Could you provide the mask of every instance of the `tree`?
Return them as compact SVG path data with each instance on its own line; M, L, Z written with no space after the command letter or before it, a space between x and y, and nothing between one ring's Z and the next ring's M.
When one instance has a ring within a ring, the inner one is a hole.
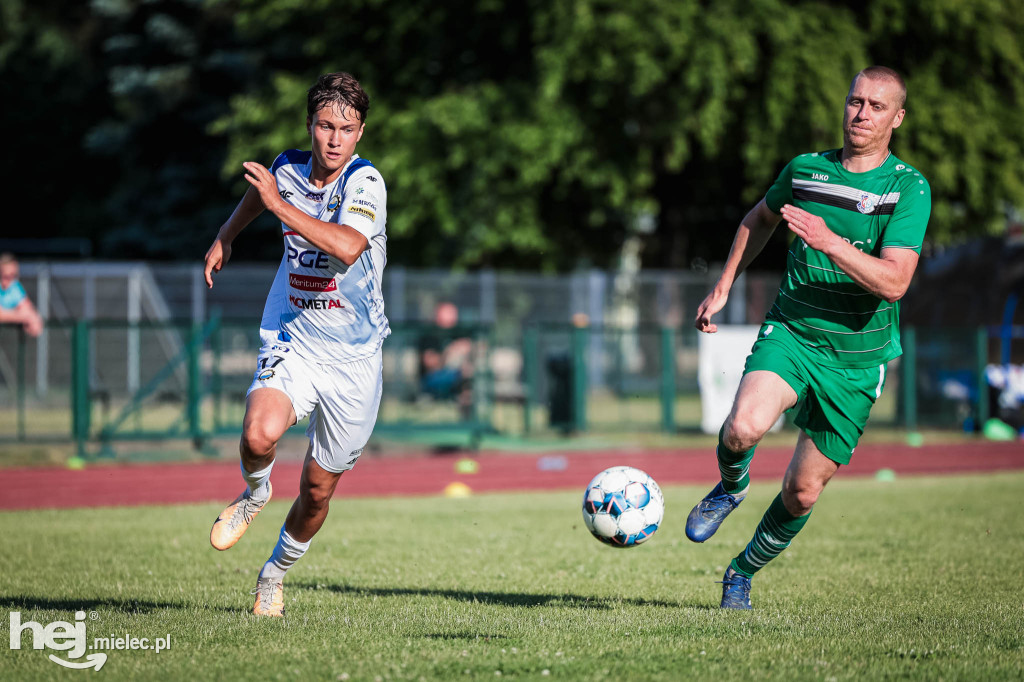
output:
M123 257L199 259L236 202L229 180L220 174L227 142L210 134L210 123L226 112L231 93L249 84L254 66L244 47L235 43L231 17L224 9L185 0L124 1L93 4L102 29L102 66L112 113L93 127L86 141L93 154L111 159L121 170L106 195L106 204L113 220L102 236L102 254Z
M0 88L8 124L20 132L10 138L5 183L18 196L61 196L36 228L39 235L92 234L102 255L195 258L245 188L239 163L251 159L269 163L282 148L307 147L303 106L307 87L323 71L347 70L359 77L373 100L360 152L379 165L389 185L389 248L393 260L406 264L568 269L584 264L614 267L625 242L641 243L644 267L681 267L724 258L737 223L794 154L839 146L842 104L852 73L873 62L891 66L905 74L910 92L907 119L894 138L894 152L922 170L933 184L934 210L928 238L940 244L1002 229L1007 211L1024 206L1024 51L1024 0L950 0L839 2L641 0L628 4L600 0L506 3L490 0L423 3L418 0L98 0L68 8L51 0L0 0ZM240 257L277 253L277 239L239 241ZM774 267L787 235L781 229L758 265ZM72 183L53 171L72 149L78 173ZM273 232L273 220L252 227Z
M926 0L916 3L902 3L891 0L874 0L868 9L866 33L872 37L872 53L878 61L897 63L906 75L909 93L907 129L899 135L898 146L928 176L933 192L933 217L928 231L931 239L941 244L971 235L1002 233L1014 208L1024 207L1024 127L1019 122L1024 106L1024 4L1021 0L956 2L945 0Z
M645 215L654 217L655 230L645 235L644 265L686 267L694 259L723 259L737 223L792 155L841 145L842 102L853 73L874 62L889 64L906 74L911 94L908 120L893 142L897 153L923 170L933 183L935 209L930 238L940 240L999 229L1005 205L1024 204L1024 136L1015 121L1022 107L1024 10L1022 3L875 0L850 6L751 0L614 3L603 0L519 4L460 2L427 7L418 2L361 0L340 5L322 0L297 16L285 2L241 2L237 25L250 40L268 44L266 66L275 73L270 86L235 101L228 121L241 132L232 136L231 168L254 148L249 142L262 125L271 131L259 151L267 155L295 130L294 144L302 144L294 104L318 71L343 68L358 74L374 99L363 150L378 162L390 183L389 229L402 262L566 268L583 261L612 265L625 236L643 230ZM773 248L785 246L782 232Z
M220 173L227 141L209 136L210 122L227 112L229 94L248 85L253 62L234 40L231 14L188 0L98 0L88 3L6 0L0 6L4 29L0 36L0 94L5 104L8 163L1 172L10 197L35 202L30 237L87 236L94 242L96 256L199 259L216 229L236 202Z
M0 3L0 99L3 105L5 163L0 166L0 179L9 201L27 205L30 218L18 226L9 219L3 232L12 237L90 236L90 226L109 220L102 202L95 200L108 190L113 169L107 164L92 165L82 154L81 143L96 119L108 113L104 102L92 96L103 82L95 66L96 52L94 48L97 25L85 5L68 7L61 3L6 0Z

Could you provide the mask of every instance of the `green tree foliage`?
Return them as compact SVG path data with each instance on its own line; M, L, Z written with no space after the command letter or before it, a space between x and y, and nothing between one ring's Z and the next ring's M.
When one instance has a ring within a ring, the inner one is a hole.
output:
M0 178L9 202L29 206L29 211L8 210L3 235L21 238L60 236L90 236L90 225L106 223L107 215L101 197L107 188L112 169L107 165L91 166L83 160L82 141L95 121L107 114L106 102L94 94L103 84L95 64L96 22L85 5L60 8L57 3L0 0L0 100L3 104L4 162L0 167Z
M210 123L227 111L229 94L245 85L253 66L243 47L234 43L231 14L193 0L96 0L92 8L102 27L102 65L112 114L95 124L85 141L92 154L114 160L120 170L105 199L114 223L105 231L102 242L105 253L143 257L195 258L201 256L215 231L235 204L220 176L225 144L207 133Z
M300 113L303 91L319 71L345 69L361 77L374 102L361 150L383 168L390 190L389 229L401 262L509 265L564 269L582 261L611 265L628 233L643 232L645 266L686 266L695 260L723 258L737 223L792 155L841 145L842 104L851 76L866 64L883 63L905 72L910 90L907 121L894 139L894 151L931 178L936 203L930 236L939 241L1002 228L1006 206L1024 204L1024 134L1019 123L1024 83L1024 2L941 0L838 3L721 0L716 2L642 0L627 4L598 0L540 3L463 2L427 4L409 0L295 3L239 1L238 25L248 39L266 46L266 66L273 74L265 87L237 99L221 127L231 138L230 169L256 154L268 159L286 143L303 146Z
M974 0L965 3L954 0L924 0L912 4L895 0L875 0L865 13L866 33L872 37L872 54L879 62L892 61L900 64L908 79L908 119L897 143L908 159L926 172L935 198L930 229L932 238L943 243L966 234L995 234L1005 228L1008 211L1024 207L1024 127L1021 123L1024 110L1024 1Z
M379 0L98 0L66 10L52 0L1 0L0 77L9 124L22 122L11 151L63 201L43 230L52 235L92 232L103 237L105 255L190 256L200 252L245 188L239 163L251 159L268 163L286 147L309 148L304 123L305 91L319 72L345 69L359 77L372 99L360 152L380 166L389 186L389 248L393 260L408 264L568 269L584 263L613 266L627 237L642 240L645 267L679 267L724 258L738 221L793 155L839 146L842 105L852 73L871 63L889 64L906 75L909 91L907 120L894 138L893 151L930 177L935 203L929 238L940 242L1001 230L1007 209L1024 206L1024 10L1024 0L876 0L826 3L771 0L668 0L538 2ZM89 171L75 182L54 179L52 158L70 148ZM239 240L242 251L277 253L270 220L263 240ZM7 185L39 190L7 167ZM786 241L781 231L767 248L778 252ZM199 241L185 254L181 243Z
M94 0L90 3L69 3L52 0L0 0L3 31L0 35L0 83L8 132L3 181L15 199L36 201L42 210L32 216L31 230L20 236L88 236L94 241L96 255L111 257L195 258L205 250L194 241L207 241L236 201L221 174L226 143L208 135L209 124L227 112L230 93L247 85L254 62L234 39L235 34L230 13L194 0Z

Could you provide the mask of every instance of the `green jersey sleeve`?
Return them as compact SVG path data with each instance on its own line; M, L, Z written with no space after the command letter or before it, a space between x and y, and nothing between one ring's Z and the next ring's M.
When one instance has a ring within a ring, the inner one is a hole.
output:
M780 213L783 205L793 202L793 196L792 192L793 182L793 171L794 159L783 169L774 183L769 189L765 196L765 201L768 208L776 214Z
M895 248L910 249L920 254L927 225L930 217L931 207L931 193L929 183L918 173L908 174L908 181L901 188L900 196L893 211L893 215L886 226L881 241L881 248Z

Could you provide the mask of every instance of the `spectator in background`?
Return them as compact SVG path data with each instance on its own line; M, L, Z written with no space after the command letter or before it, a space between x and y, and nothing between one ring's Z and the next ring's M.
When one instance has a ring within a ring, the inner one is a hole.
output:
M42 317L31 302L19 280L19 264L13 255L7 252L0 254L0 323L20 324L29 336L36 337L41 333L44 325Z
M419 340L420 364L420 391L436 400L456 400L463 417L470 417L472 405L471 382L473 371L473 343L458 326L458 308L452 302L442 302L437 305L434 316L434 327L425 330Z

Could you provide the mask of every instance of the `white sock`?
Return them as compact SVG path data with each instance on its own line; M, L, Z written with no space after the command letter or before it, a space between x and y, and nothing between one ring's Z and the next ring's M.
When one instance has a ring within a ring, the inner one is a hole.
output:
M247 471L243 463L240 464L243 478L246 482L250 491L250 498L259 500L266 499L269 495L269 482L271 471L273 467L273 460L267 467L259 471L253 472Z
M280 534L279 539L270 558L265 564L260 574L259 578L267 578L282 579L286 573L298 559L302 557L310 545L310 541L304 542L297 541L288 533L283 524Z
M749 490L749 484L740 491L735 493L729 493L734 497L738 503L742 501L746 497Z

